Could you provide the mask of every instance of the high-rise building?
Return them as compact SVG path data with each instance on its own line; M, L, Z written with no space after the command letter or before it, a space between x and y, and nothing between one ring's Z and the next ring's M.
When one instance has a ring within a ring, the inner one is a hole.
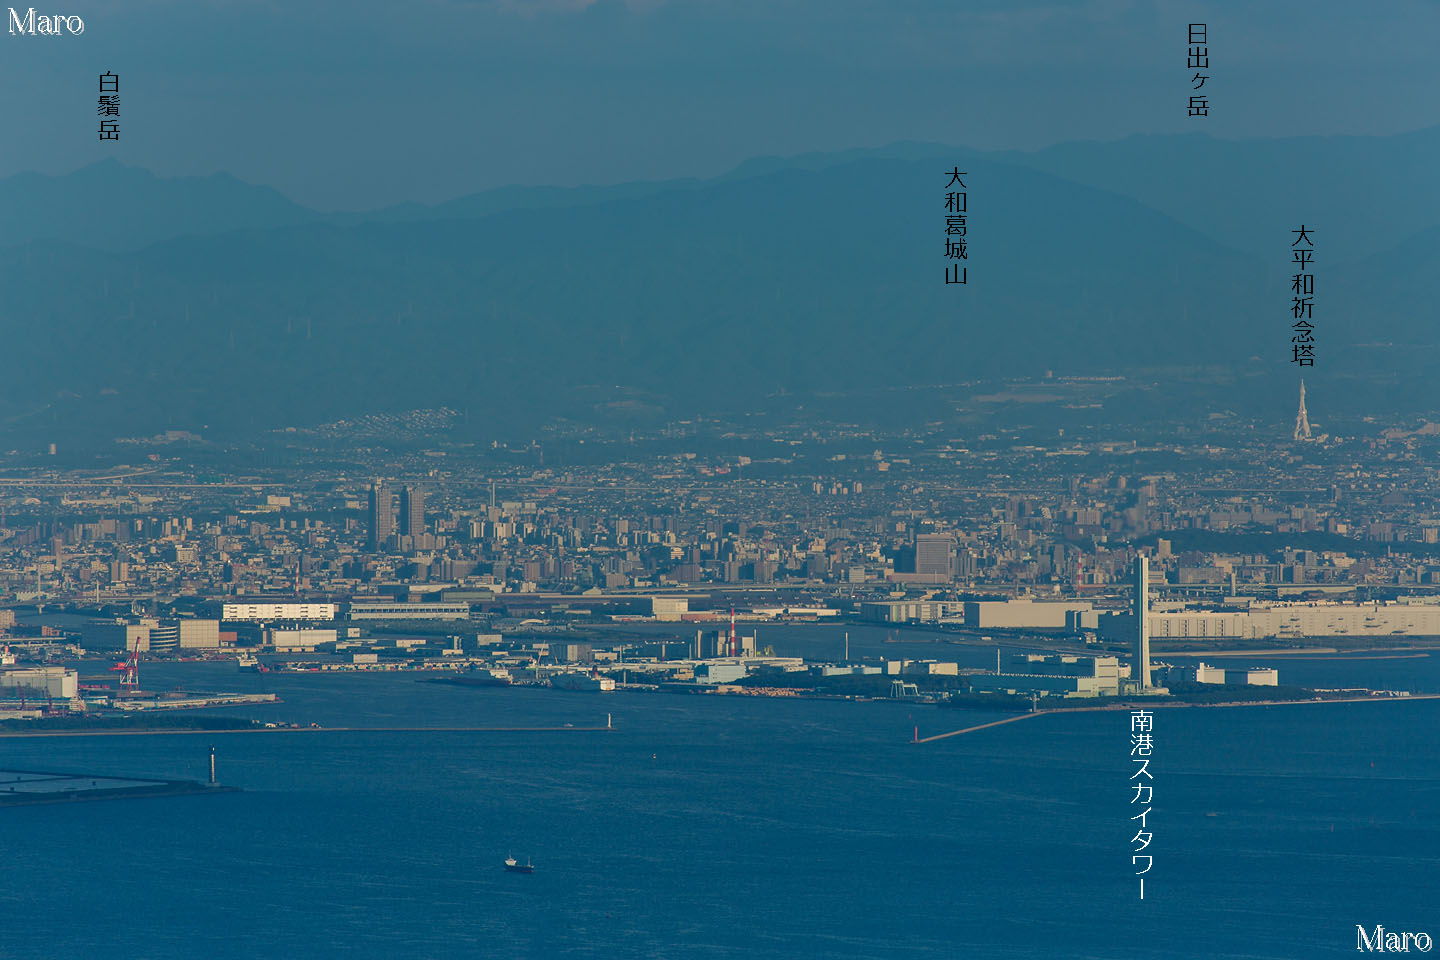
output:
M915 573L920 574L938 574L948 578L952 572L951 555L955 545L955 539L947 534L917 534L915 538Z
M1150 619L1148 601L1149 573L1148 558L1140 556L1135 561L1133 610L1136 632L1136 657L1134 679L1142 691L1151 688L1150 645Z
M424 491L417 486L407 485L402 489L400 496L400 533L405 536L418 536L426 532L424 503L425 499Z
M377 481L370 490L369 511L370 515L369 540L369 547L373 552L384 546L394 532L394 508L390 488L382 481Z

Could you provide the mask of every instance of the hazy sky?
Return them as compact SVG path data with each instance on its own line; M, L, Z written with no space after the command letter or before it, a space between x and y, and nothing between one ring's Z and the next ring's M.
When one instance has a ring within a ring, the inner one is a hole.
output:
M196 0L67 0L36 12L80 15L87 24L82 37L0 37L0 84L5 92L0 177L24 170L61 173L109 155L163 174L207 174L221 169L321 209L362 209L408 200L433 202L507 183L574 184L717 174L752 156L929 140L986 148L1033 148L1059 141L1196 130L1230 138L1317 134L1388 134L1440 123L1440 73L1434 69L1440 6L1433 0L1248 0L1222 3L1122 0L442 0L271 3ZM1211 117L1187 118L1186 24L1209 24ZM107 69L121 75L121 142L96 140L96 76Z

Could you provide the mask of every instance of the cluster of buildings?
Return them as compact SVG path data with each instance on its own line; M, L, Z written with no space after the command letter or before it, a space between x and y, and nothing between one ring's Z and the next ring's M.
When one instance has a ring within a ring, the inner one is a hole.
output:
M995 673L971 677L971 691L1072 697L1137 696L1161 696L1171 692L1166 684L1278 685L1278 672L1272 668L1248 668L1226 671L1200 664L1194 667L1152 664L1151 641L1155 636L1150 597L1151 575L1148 556L1139 556L1133 566L1129 614L1116 614L1106 618L1123 627L1123 636L1133 644L1130 663L1122 663L1118 657L1017 654L1012 656L1009 670L1002 668L998 649ZM1060 613L1072 629L1077 615L1093 613L1088 606L1039 615L1052 623ZM1016 617L1001 612L991 626L1013 626ZM1030 621L1038 616L1021 608L1014 612Z
M1226 685L1278 686L1278 670L1273 668L1248 667L1224 669L1201 663L1191 665L1167 665L1155 668L1156 675L1162 682L1173 684L1182 683Z
M1173 602L1159 605L1151 614L1151 637L1161 639L1217 640L1388 637L1440 637L1440 597L1403 597L1390 601L1350 602L1331 600L1303 601L1263 601L1245 597L1228 597L1211 604ZM1105 618L1096 622L1108 633L1121 636L1129 627L1124 618Z
M1245 641L1440 636L1440 431L1372 428L1363 435L1267 433L1222 411L1159 427L1121 430L1087 424L1088 413L1047 425L974 427L993 419L979 413L890 430L813 419L748 416L722 421L685 420L626 436L583 425L553 425L523 447L453 438L454 411L410 425L391 443L378 422L340 422L307 434L304 452L276 440L273 456L159 439L126 443L105 471L7 454L0 496L0 632L10 605L59 606L91 622L81 631L86 647L165 654L252 646L299 652L341 645L388 623L426 623L461 634L523 624L540 628L637 618L703 627L737 608L751 616L817 620L843 616L885 625L924 623L1000 636L1020 634L1221 646ZM1150 674L1138 642L1112 675L1106 662L1000 666L994 681L1080 694L1188 682L1177 673ZM1088 411L1100 386L1054 382L1009 385L993 397L1018 396ZM707 647L703 637L695 661L761 657L764 652ZM1142 611L1134 607L1138 575L1149 599Z
M800 427L724 432L719 424L712 442L749 445L751 454L656 451L637 458L624 448L575 468L544 466L543 451L422 450L383 456L353 449L326 454L356 464L349 476L299 465L258 476L206 474L166 445L143 487L42 467L0 491L0 601L79 600L101 603L194 596L240 601L252 597L416 599L398 591L481 590L499 594L671 589L799 591L866 602L948 603L966 593L1049 594L1079 602L1121 589L1139 548L1147 550L1165 597L1303 599L1362 596L1377 589L1440 590L1440 533L1433 433L1384 432L1368 439L1300 443L1254 440L1233 424L1136 441L1023 432L954 437L944 427L886 435L852 429ZM379 458L399 480L365 477ZM669 446L701 440L698 426Z

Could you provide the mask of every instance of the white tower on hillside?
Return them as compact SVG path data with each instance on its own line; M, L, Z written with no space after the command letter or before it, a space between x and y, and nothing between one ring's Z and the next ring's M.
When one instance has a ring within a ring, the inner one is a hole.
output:
M1300 384L1300 391L1299 406L1294 429L1294 438L1296 442L1311 440L1311 428L1306 407L1306 392L1303 378Z

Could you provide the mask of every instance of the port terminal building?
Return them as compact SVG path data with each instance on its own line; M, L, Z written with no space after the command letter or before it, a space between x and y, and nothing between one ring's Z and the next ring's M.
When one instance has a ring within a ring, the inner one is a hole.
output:
M651 615L658 621L679 621L689 612L688 603L688 598L678 597L652 597L650 598Z
M978 601L891 600L862 602L858 611L862 620L881 623L913 623L963 622L965 627L975 629L1004 629L1077 632L1082 629L1096 629L1098 616L1090 601L1037 600L1029 596L1006 600Z
M700 684L716 684L731 683L758 669L774 669L789 672L798 672L806 667L802 658L741 656L709 659L692 663L690 667L693 681Z
M1011 629L1057 631L1074 631L1085 627L1089 619L1084 615L1095 616L1091 601L1049 601L1023 597L1004 601L969 601L964 603L964 624L969 629Z
M1256 667L1221 669L1202 662L1194 665L1168 665L1158 666L1155 671L1165 683L1185 683L1263 686L1278 686L1278 671L1273 668L1260 668Z
M324 645L335 645L338 640L338 632L334 629L299 627L269 629L265 634L265 643L277 652L311 652Z
M862 601L859 611L861 619L872 622L883 623L935 622L960 618L966 605L960 602L919 600Z
M49 698L56 700L68 700L78 695L78 671L59 666L40 666L0 670L0 696L21 699Z
M337 606L332 603L308 603L267 602L250 604L240 603L226 603L222 605L221 619L225 621L254 621L265 622L288 621L334 621L337 615Z
M81 632L81 644L87 649L102 650L135 651L155 654L174 653L183 650L216 649L221 646L220 622L212 619L190 619L164 620L152 618L140 618L128 620L93 621L84 625Z
M1004 672L972 675L970 681L972 692L992 692L1019 695L1035 694L1045 696L1084 697L1115 696L1119 694L1122 668L1117 657L1098 657L1030 654L1015 654L1010 657Z
M1330 637L1440 636L1440 602L1347 603L1330 601L1314 601L1281 603L1250 601L1243 610L1195 609L1179 604L1153 604L1149 617L1151 639L1260 639ZM1127 638L1135 632L1133 614L1113 614L1099 617L1099 633L1110 638Z
M675 682L693 682L697 684L721 684L732 683L758 670L777 670L787 672L803 672L808 666L801 657L755 656L740 656L699 659L655 660L628 662L624 665L608 664L602 669L612 677L619 676L626 669L643 672L668 674Z
M351 621L374 620L462 620L469 619L471 612L470 604L465 602L361 603L350 603L347 616Z

